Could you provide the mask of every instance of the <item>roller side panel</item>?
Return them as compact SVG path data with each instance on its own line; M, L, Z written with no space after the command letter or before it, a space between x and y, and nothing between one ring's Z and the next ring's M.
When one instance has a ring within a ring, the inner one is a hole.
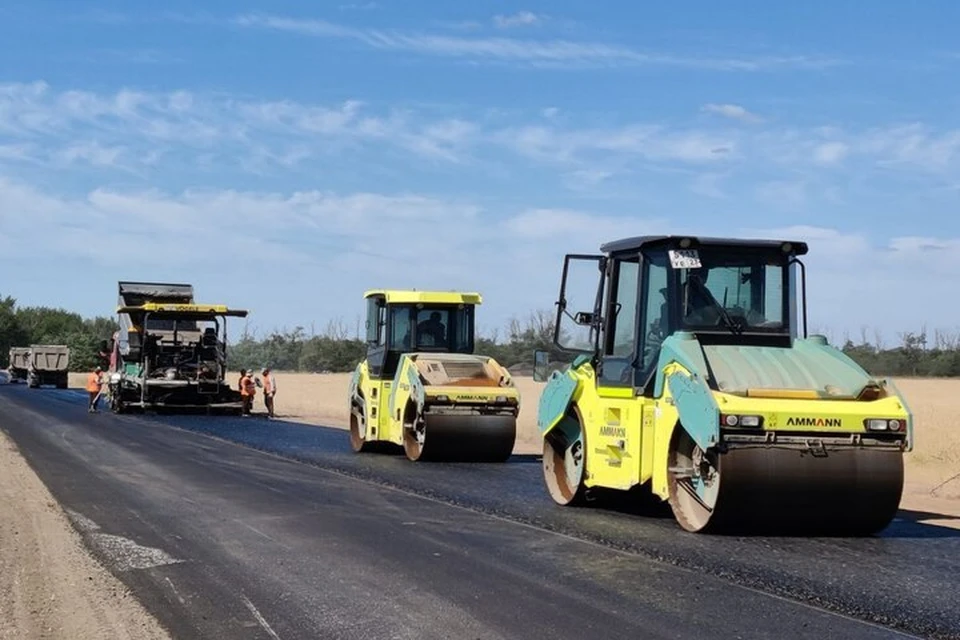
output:
M681 424L701 449L706 450L716 445L719 441L719 409L711 391L699 375L675 370L666 376L671 394L677 406Z
M555 371L545 385L539 398L537 421L542 436L547 436L563 419L567 413L575 395L580 381L576 375L569 370Z

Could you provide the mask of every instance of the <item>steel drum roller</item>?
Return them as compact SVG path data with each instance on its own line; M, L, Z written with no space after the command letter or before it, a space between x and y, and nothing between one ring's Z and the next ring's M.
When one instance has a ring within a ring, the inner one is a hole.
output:
M416 460L465 462L502 462L511 456L516 434L516 417L509 416L457 414L435 414L427 413L424 417L425 436L421 446L406 447L408 456ZM406 439L413 438L412 434L408 433Z
M732 449L719 457L719 473L713 512L690 496L685 483L674 479L671 503L685 528L736 532L740 530L836 535L869 535L886 527L896 514L902 493L904 471L902 453L894 450L845 449L827 450L826 454L813 455L809 450L757 446Z

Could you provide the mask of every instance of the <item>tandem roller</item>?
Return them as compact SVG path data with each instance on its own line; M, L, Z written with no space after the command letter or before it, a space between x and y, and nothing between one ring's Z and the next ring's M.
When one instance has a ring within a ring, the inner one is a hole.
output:
M474 307L482 302L478 293L377 290L367 292L368 355L355 369L349 391L351 425L350 444L355 452L370 451L385 443L402 450L411 461L503 462L511 455L516 439L516 422L520 406L520 394L508 370L491 357L474 352Z
M643 236L606 243L598 255L566 255L558 300L554 347L569 354L565 364L551 369L547 351L535 353L534 379L545 382L538 408L538 425L544 441L543 472L547 492L558 505L582 505L593 488L627 491L640 486L669 504L681 529L700 533L725 531L868 536L884 529L896 515L903 489L903 455L913 448L913 416L904 398L892 381L874 377L821 336L806 335L805 268L799 258L809 250L805 243L787 240L708 238L688 236ZM595 284L575 291L568 283L582 283L592 274Z

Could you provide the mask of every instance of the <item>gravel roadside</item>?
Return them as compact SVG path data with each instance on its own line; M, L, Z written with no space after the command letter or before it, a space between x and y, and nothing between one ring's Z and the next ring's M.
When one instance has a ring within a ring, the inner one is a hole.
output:
M154 618L147 613L123 585L87 553L79 536L44 485L35 474L6 435L0 432L0 637L22 640L74 640L169 639L168 635Z

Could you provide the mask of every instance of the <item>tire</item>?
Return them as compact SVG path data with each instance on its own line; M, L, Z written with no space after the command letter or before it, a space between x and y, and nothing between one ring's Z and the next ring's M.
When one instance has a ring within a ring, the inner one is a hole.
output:
M349 434L351 449L356 453L362 453L370 450L372 444L367 439L367 433L368 433L364 408L355 405L351 408L350 417L350 434Z
M574 406L563 419L566 424L566 430L573 436L572 440L563 432L553 432L544 437L542 464L544 481L551 498L560 506L580 506L586 502L587 494L586 479L587 453L588 449L585 433L579 413Z

